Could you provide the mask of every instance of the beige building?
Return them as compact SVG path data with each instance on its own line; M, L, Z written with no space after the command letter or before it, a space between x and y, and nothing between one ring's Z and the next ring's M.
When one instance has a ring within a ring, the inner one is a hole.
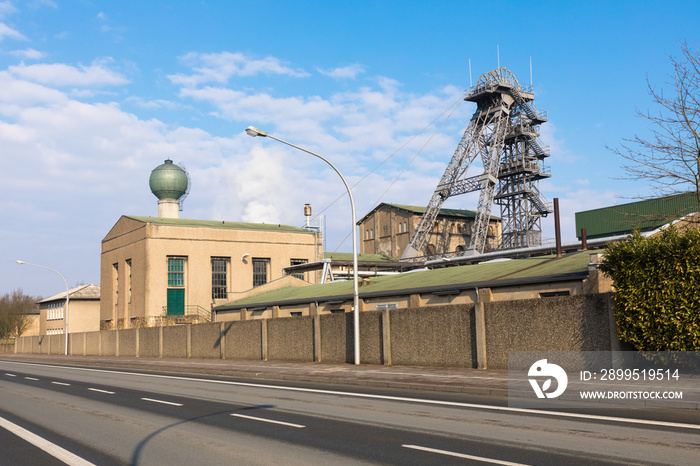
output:
M78 286L69 290L68 321L68 333L98 331L100 327L100 286L92 284ZM39 335L50 335L63 334L65 327L65 315L66 293L63 292L42 300L38 302L40 315Z
M360 227L360 252L364 254L383 254L400 259L426 208L422 207L382 203L376 207L362 218L358 223ZM426 239L422 254L430 256L443 253L464 251L469 245L476 213L469 210L441 209L435 222ZM501 221L496 217L492 217L490 221L486 252L497 247L501 238Z
M284 225L192 220L174 218L122 216L102 241L101 266L101 283L102 287L100 322L102 329L125 328L210 320L212 306L228 302L237 294L282 278L284 267L316 261L322 258L321 238L317 232ZM316 284L316 273L300 273L298 277Z

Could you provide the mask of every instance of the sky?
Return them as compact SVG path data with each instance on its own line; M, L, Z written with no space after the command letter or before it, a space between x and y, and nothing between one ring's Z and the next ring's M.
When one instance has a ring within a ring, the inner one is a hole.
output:
M533 84L536 108L549 112L539 138L550 147L551 178L541 182L540 189L548 201L559 197L563 242L575 241L574 212L629 202L650 194L648 186L623 179L622 160L605 147L617 147L627 138L650 133L635 109L653 110L647 84L669 90L670 55L680 56L679 42L697 43L700 2L606 1L558 2L410 0L180 1L0 0L0 294L20 288L27 294L46 297L62 291L64 282L48 271L16 264L16 259L51 268L63 275L70 286L100 282L100 243L121 215L157 216L157 200L148 187L150 172L168 158L187 167L192 189L184 203L181 218L304 225L303 206L307 203L327 220L327 251L351 252L350 206L339 176L321 160L267 138L251 138L244 133L248 125L323 155L337 166L353 187L358 220L380 202L426 206L476 107L462 97L479 76L500 66L510 69L522 84ZM444 207L476 210L479 193L451 197ZM543 238L554 238L554 219L543 219Z

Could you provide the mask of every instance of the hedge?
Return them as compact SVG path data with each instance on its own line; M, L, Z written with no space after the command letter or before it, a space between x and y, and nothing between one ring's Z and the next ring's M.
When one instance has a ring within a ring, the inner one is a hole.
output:
M682 233L671 227L656 236L644 237L637 231L628 240L608 246L600 269L613 280L614 294L616 303L615 316L620 339L641 351L700 351L700 229L689 229Z

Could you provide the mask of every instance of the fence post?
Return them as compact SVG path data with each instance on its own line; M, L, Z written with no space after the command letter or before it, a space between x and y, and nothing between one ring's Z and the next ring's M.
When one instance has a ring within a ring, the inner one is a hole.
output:
M225 348L226 334L224 328L224 322L219 322L220 330L219 328L220 334L219 345L220 351L220 359L225 359Z
M478 369L487 369L486 335L485 328L485 310L483 302L477 302L475 305L476 352L477 352L477 363Z
M261 319L261 353L262 361L267 361L268 354L267 329L267 319Z
M382 312L382 361L384 365L391 365L391 346L390 323L390 309L383 309Z
M321 362L322 355L321 354L321 345L320 322L320 315L316 314L317 315L312 316L313 328L313 353L314 362Z

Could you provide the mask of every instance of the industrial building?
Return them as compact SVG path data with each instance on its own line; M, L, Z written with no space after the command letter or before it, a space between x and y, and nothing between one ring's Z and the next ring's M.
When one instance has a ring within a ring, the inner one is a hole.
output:
M100 328L105 329L166 325L177 323L210 321L212 306L228 302L238 294L267 284L283 277L283 269L288 266L316 261L322 259L322 247L318 232L284 225L179 219L180 203L189 188L188 177L184 169L167 160L151 173L149 183L151 190L158 199L158 217L122 216L102 241L101 260L101 281ZM301 277L314 284L317 276L312 273L302 273Z
M100 285L86 284L68 290L68 333L96 331L100 329L99 317L100 313ZM39 309L39 335L52 335L63 334L65 330L66 304L66 291L38 301Z
M678 219L700 212L700 203L695 192L690 192L681 194L645 200L585 211L575 213L576 234L579 239L583 239L583 230L587 239L593 239L631 234L636 228L642 232L649 232Z
M426 207L381 203L360 219L358 223L360 230L360 252L364 254L383 254L399 259L409 243L409 239L413 234L426 210ZM459 253L464 252L470 243L473 231L477 213L470 210L465 210L441 208L438 213L434 222L425 239L427 256L434 256L438 250L445 252L449 251ZM501 223L499 218L493 216L489 219L487 240L485 250L487 252L498 247L501 241Z
M470 304L482 301L508 301L512 300L600 293L611 291L611 282L596 269L601 254L589 251L579 251L560 258L551 255L509 260L504 260L429 270L420 270L399 274L363 278L359 291L360 311L402 308L411 308L451 304ZM348 312L352 311L353 299L352 281L337 281L332 283L295 287L287 287L237 300L214 308L216 321L240 320L317 315Z

